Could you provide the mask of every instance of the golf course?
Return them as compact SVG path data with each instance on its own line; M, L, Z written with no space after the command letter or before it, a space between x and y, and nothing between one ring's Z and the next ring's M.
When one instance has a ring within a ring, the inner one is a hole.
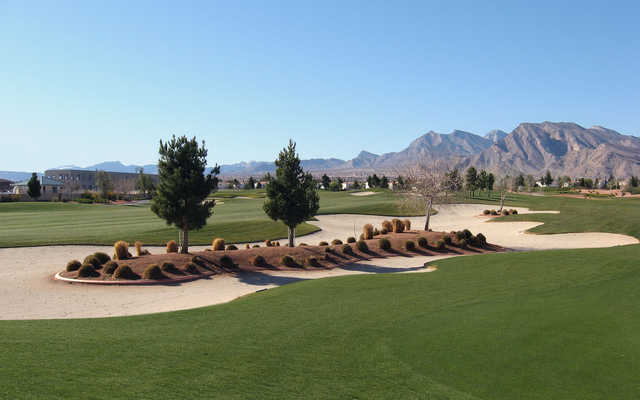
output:
M554 398L607 399L635 399L640 395L637 377L640 373L640 294L640 244L604 248L532 251L446 258L431 263L437 270L430 273L349 275L320 279L294 279L290 284L251 294L223 304L180 311L123 317L9 321L0 321L0 381L3 398L100 398L119 399L142 398L320 398L547 399ZM532 228L533 235L599 232L640 237L640 202L636 199L582 199L511 194L506 202L509 207L528 207L533 213L506 216L481 223L488 225L529 221L544 222ZM320 215L337 213L402 214L399 202L387 193L364 197L327 193L321 197ZM59 204L45 204L53 209L52 216L70 206L84 210L75 214L85 230L96 230L94 243L108 242L110 212L126 220L125 213L138 213L141 222L151 220L144 207ZM2 204L0 210L3 222L34 212L31 230L40 232L47 220L39 204ZM246 221L217 226L215 220L228 218L224 206L241 208L250 199L226 199L216 208L208 229L225 230L226 238L237 232L237 241L248 240L237 227ZM139 223L129 219L127 230L134 239L165 240L152 226L162 221ZM77 243L71 228L64 238L42 235L35 244ZM30 246L24 239L12 239L2 224L2 246ZM470 201L495 206L497 198L482 195ZM211 233L195 233L195 241L210 243ZM272 231L259 231L259 235L279 234L276 226ZM259 200L255 200L256 220L260 213ZM552 209L560 213L534 213Z

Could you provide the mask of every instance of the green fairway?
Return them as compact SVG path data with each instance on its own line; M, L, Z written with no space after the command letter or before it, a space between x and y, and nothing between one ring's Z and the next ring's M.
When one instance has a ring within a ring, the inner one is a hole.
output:
M188 398L296 398L393 399L426 398L449 399L634 399L639 397L640 355L640 245L608 249L517 253L457 258L439 261L437 273L357 276L301 282L248 296L227 304L180 312L133 317L90 320L19 321L0 322L0 382L4 398L98 398L111 399L148 398L165 399Z
M28 246L56 244L98 244L111 245L118 240L133 242L138 240L147 245L163 245L169 240L178 238L177 229L169 226L150 211L149 206L140 206L35 202L31 203L0 203L0 247ZM260 198L262 191L221 191L215 194L220 198L214 210L214 214L203 229L190 233L191 244L210 244L215 237L223 237L228 243L259 240L286 238L287 230L283 223L271 221L262 210L264 199ZM396 195L390 192L382 192L372 196L353 196L346 192L321 192L321 213L354 213L400 215L405 211L401 209ZM302 235L316 231L317 227L305 223L297 227L297 234ZM252 197L247 199L237 197Z

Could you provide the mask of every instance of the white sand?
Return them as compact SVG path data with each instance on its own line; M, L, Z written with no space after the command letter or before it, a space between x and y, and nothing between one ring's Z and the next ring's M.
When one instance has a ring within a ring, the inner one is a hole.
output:
M0 312L0 319L83 318L141 314L185 309L227 302L246 294L300 280L361 273L409 272L425 272L424 263L447 257L398 257L361 262L333 270L249 273L238 276L221 276L175 285L123 286L107 286L65 283L53 280L53 275L61 270L69 259L81 259L95 251L113 252L109 246L50 246L45 247L0 249ZM486 205L448 205L439 207L440 213L432 218L432 229L449 231L468 228L474 233L483 232L490 242L514 249L542 249L604 247L638 243L635 238L623 235L603 233L591 233L548 235L525 235L524 231L539 224L530 222L488 222L488 218L479 216ZM299 238L298 242L316 243L321 240L342 239L353 235L358 236L363 224L372 223L377 225L388 217L353 215L320 215L314 223L324 230ZM414 229L424 225L424 218L411 218ZM163 248L149 248L154 253L162 252ZM206 246L194 246L193 251L201 250ZM518 208L519 213L527 213L526 209Z
M376 192L366 191L364 192L359 192L351 193L352 196L368 196L377 194Z

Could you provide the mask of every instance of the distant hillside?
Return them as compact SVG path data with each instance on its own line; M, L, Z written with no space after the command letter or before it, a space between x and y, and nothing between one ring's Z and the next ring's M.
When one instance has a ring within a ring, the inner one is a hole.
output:
M0 171L0 179L3 179L8 180L14 182L18 182L27 180L31 177L32 173L32 172L9 171ZM40 175L42 174L37 174Z
M497 143L498 142L508 135L507 133L501 130L497 129L489 131L487 134L485 134L484 138L489 140L493 143Z

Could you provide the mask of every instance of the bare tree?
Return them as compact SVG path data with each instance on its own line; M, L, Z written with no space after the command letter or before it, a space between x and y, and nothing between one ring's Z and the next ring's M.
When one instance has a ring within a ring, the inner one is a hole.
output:
M424 230L428 231L432 212L434 204L438 204L442 201L444 192L442 186L445 174L444 175L445 168L437 163L429 163L422 161L414 165L405 167L402 175L406 177L406 188L401 191L404 201L405 207L414 210L424 210L426 219L425 220Z
M508 191L512 188L514 181L510 176L506 175L499 178L495 187L500 193L500 208L498 212L501 213L504 206L504 202L506 198Z

